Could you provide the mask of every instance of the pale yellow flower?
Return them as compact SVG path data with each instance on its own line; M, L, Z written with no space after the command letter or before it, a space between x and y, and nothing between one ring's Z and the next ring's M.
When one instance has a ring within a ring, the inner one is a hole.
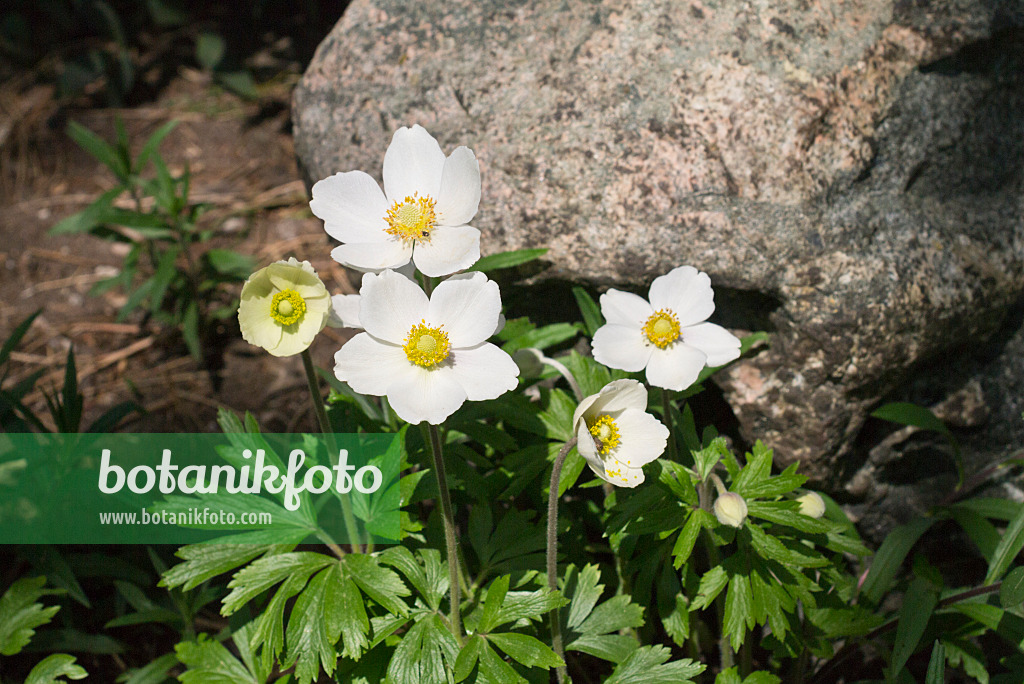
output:
M238 314L242 336L249 343L263 348L274 356L291 356L305 351L327 322L332 302L326 288L309 263L291 258L287 261L279 261L253 273L243 286Z

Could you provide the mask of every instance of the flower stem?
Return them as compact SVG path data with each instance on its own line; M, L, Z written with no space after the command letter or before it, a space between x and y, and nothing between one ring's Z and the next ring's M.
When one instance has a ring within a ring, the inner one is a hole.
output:
M677 442L675 438L669 390L662 388L662 395L663 417L664 423L669 432L668 447L668 458L674 462L678 462Z
M549 490L547 532L546 567L549 591L557 591L557 536L558 500L560 476L564 462L570 450L576 445L577 439L574 437L563 445L553 464ZM552 638L553 650L565 663L565 655L562 638L558 608L553 608L548 614ZM563 665L556 669L558 684L565 682L567 675L567 668Z
M327 444L329 458L333 464L338 455L338 451L334 438L334 433L325 410L314 365L308 348L301 353L306 377L315 414L321 431ZM357 554L362 552L359 532L348 496L341 496L342 511L345 525L351 547ZM331 550L337 555L340 549L335 546Z
M450 624L457 643L461 647L463 643L461 623L461 607L460 574L457 547L457 539L452 504L447 485L447 480L440 436L437 426L429 424L428 429L435 470L442 507L445 537L450 584Z

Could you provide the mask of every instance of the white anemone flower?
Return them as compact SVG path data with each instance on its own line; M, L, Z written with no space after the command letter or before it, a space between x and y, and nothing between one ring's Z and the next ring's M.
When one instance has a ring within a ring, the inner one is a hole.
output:
M684 390L692 384L705 366L720 366L739 358L740 340L720 326L705 321L714 311L714 295L708 275L688 266L683 266L655 279L649 289L649 301L635 294L611 289L600 297L601 310L607 324L596 331L593 340L593 357L608 367L634 372L646 369L646 378L651 385L671 390Z
M518 369L511 356L486 341L499 327L501 303L498 285L479 272L456 275L439 284L430 298L412 281L393 271L386 270L378 274L364 274L360 295L358 319L365 331L352 338L335 355L335 375L358 393L386 397L396 414L407 422L440 424L467 400L474 401L493 399L517 386Z
M632 488L645 481L642 466L655 460L664 452L669 436L668 428L647 412L648 393L642 384L634 380L623 379L608 383L598 394L585 397L574 413L573 428L577 438L577 449L597 476L615 485Z
M242 287L238 312L240 328L243 338L251 344L262 347L272 355L282 357L298 354L306 350L325 325L330 313L331 303L326 288L308 261L300 262L293 257L286 261L279 261L253 273Z
M361 171L343 172L319 181L312 188L311 211L324 221L326 233L343 243L332 251L332 257L340 263L358 270L374 272L397 268L412 260L421 272L432 277L448 275L471 266L480 258L480 231L468 224L477 212L481 194L479 165L473 152L465 146L459 147L446 158L438 143L425 129L417 125L396 131L383 161L383 192L371 176Z

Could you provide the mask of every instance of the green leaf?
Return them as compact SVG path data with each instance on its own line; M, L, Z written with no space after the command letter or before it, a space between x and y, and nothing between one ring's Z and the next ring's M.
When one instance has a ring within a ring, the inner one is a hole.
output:
M201 634L196 641L186 641L175 645L175 652L179 661L187 667L186 671L178 675L178 679L185 684L264 684L237 659L219 642L209 639L206 634Z
M159 657L140 668L129 670L115 680L121 684L164 684L168 678L168 672L179 664L179 661L174 653L168 653Z
M579 333L577 326L569 323L555 323L531 330L508 341L501 347L505 352L511 354L521 349L528 348L533 348L544 350L567 340L575 338Z
M409 614L409 607L400 597L410 596L410 592L396 572L388 568L382 567L379 559L371 556L357 554L351 554L345 557L345 566L349 575L363 593L371 598L391 613L403 617Z
M588 564L576 574L576 583L570 603L567 618L567 626L571 629L578 631L578 627L591 612L602 594L605 585L599 584L600 574L599 566L592 564Z
M339 565L334 564L313 576L294 604L287 627L286 638L288 656L283 664L284 668L295 667L295 677L300 684L304 684L318 679L321 666L328 677L334 673L338 658L335 645L341 635L344 623L349 623L344 646L346 656L358 658L367 643L365 636L369 629L369 623L360 601L358 591L351 581L343 577Z
M66 654L52 654L37 664L29 673L24 684L55 684L66 681L60 677L66 677L71 680L80 680L88 677L85 669L75 663L77 658Z
M945 650L942 642L936 640L934 643L925 679L925 684L944 684L945 680Z
M181 323L181 327L183 338L190 353L194 359L202 359L202 349L199 334L199 319L198 302L194 300L188 302Z
M712 604L715 599L727 585L729 578L727 572L720 564L713 567L703 574L698 587L698 591L691 604L690 609L692 611L700 610Z
M610 677L603 684L692 684L692 678L702 673L707 668L704 664L696 663L689 659L667 662L671 656L671 650L663 646L642 646L635 651L615 669Z
M448 681L445 664L454 669L458 653L457 643L438 615L430 614L414 624L404 636L395 650L388 668L387 683L392 684L422 684L426 682L435 682L439 684Z
M548 249L544 248L537 249L527 249L504 252L486 256L481 258L472 266L467 270L472 271L488 272L504 268L508 268L520 265L537 259L547 253Z
M163 125L146 141L135 162L136 172L141 171L149 160L157 150L160 144L166 137L178 124L178 120L172 120Z
M982 556L990 563L999 544L1001 536L995 526L990 523L985 517L970 508L954 505L947 509L951 517L967 534L970 539L974 542Z
M671 552L674 558L673 564L676 569L681 568L689 559L702 527L701 518L691 512L687 519L678 536Z
M216 273L239 280L245 280L255 269L256 263L251 256L241 254L229 249L214 248L209 250L202 257Z
M1018 609L1024 601L1024 567L1016 567L1005 577L1000 588L999 597L1001 605L1007 609Z
M379 557L380 562L390 565L398 569L414 587L419 595L423 598L432 611L438 612L442 598L448 593L449 578L446 566L440 561L440 552L436 549L423 549L416 551L421 560L417 560L406 547L396 546L385 550Z
M837 608L826 607L816 608L806 608L807 619L810 623L823 632L825 637L832 640L865 635L885 623L885 617L874 613L862 607L854 605Z
M738 671L738 668L735 666L721 671L715 678L715 684L742 684L742 679Z
M634 637L616 634L614 635L582 635L566 646L566 650L579 651L617 664L622 662L640 646Z
M736 573L730 578L725 603L723 634L728 636L734 650L738 650L745 638L747 630L753 629L755 623L753 613L753 601L749 577L745 574Z
M799 512L799 505L794 501L780 501L776 502L758 501L748 501L748 514L752 517L763 519L782 525L788 526L800 531L812 534L822 534L833 530L834 524L827 520L812 518Z
M179 548L176 555L186 561L171 568L163 574L158 586L170 588L180 587L187 592L210 578L242 566L261 554L271 555L289 550L288 547L269 545L257 546L230 544L195 544Z
M889 669L889 678L893 679L898 675L917 648L919 642L938 603L938 595L928 581L919 578L912 581L904 597L903 604L900 609L892 656Z
M487 592L484 602L481 616L477 631L485 634L490 632L497 624L498 615L502 604L509 588L510 575L502 575L492 582Z
M631 597L627 595L618 595L598 605L582 623L578 626L577 631L583 634L604 634L624 629L642 626L644 622L643 617L643 607L631 602Z
M1018 554L1024 546L1024 506L1010 522L993 554L985 580L983 584L991 584L1000 579L1011 565Z
M124 192L124 187L116 187L105 192L85 209L62 220L52 227L48 233L50 236L56 235L80 233L91 231L104 222L103 217L111 210L110 206L114 199Z
M35 632L35 628L48 623L59 610L59 606L46 607L35 601L48 592L43 588L46 583L46 578L41 576L32 578L23 578L15 581L0 599L0 655L10 656L19 652L28 644Z
M584 288L575 285L572 291L581 312L585 328L587 333L591 338L595 335L597 330L605 323L599 306Z
M259 97L252 74L248 70L222 71L215 71L216 80L229 90L241 97L248 99L256 99Z
M889 588L907 555L916 542L932 524L935 518L915 518L908 523L900 526L890 532L875 555L868 573L861 588L861 595L873 605L877 605Z
M535 667L547 669L564 665L564 663L552 649L534 637L525 634L509 633L491 633L486 637L488 641L496 646L517 662L528 667Z
M915 427L948 435L949 431L945 423L941 420L929 409L912 403L899 402L885 404L869 414L873 417L900 424Z
M66 132L75 142L112 171L119 180L127 183L130 173L130 169L124 158L120 155L115 147L109 144L93 132L72 120L68 125Z
M527 684L527 680L521 676L486 643L480 654L479 669L484 681L493 682L497 684ZM439 682L442 680L430 680Z
M197 37L195 47L195 54L196 60L204 70L213 71L222 61L226 51L226 43L223 37L218 34L207 32L203 32Z
M495 625L499 625L524 619L540 620L547 613L555 608L559 608L569 603L560 593L544 589L532 592L507 592Z
M289 577L308 577L319 570L337 561L320 553L307 552L292 552L260 558L239 571L227 585L231 591L223 600L222 615L231 615L251 600L274 585Z
M15 328L5 341L0 349L0 366L6 363L10 356L11 352L15 349L30 327L32 323L42 311L42 309L38 309L20 322Z
M455 682L461 682L470 676L478 661L482 653L487 647L483 637L476 635L472 635L458 654L454 668L454 678Z

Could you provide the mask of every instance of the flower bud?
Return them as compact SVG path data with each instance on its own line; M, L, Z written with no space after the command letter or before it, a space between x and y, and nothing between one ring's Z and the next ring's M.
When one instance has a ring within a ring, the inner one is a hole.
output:
M824 515L826 507L823 499L817 492L809 492L797 498L797 500L800 504L800 513L813 518L820 518Z
M513 355L513 359L518 367L522 378L533 378L538 377L542 374L544 367L543 356L539 350L532 348L524 348L516 351Z
M721 524L727 525L738 528L741 527L746 518L748 513L748 509L744 499L738 494L730 492L724 492L716 500L713 507L714 513L716 517Z

